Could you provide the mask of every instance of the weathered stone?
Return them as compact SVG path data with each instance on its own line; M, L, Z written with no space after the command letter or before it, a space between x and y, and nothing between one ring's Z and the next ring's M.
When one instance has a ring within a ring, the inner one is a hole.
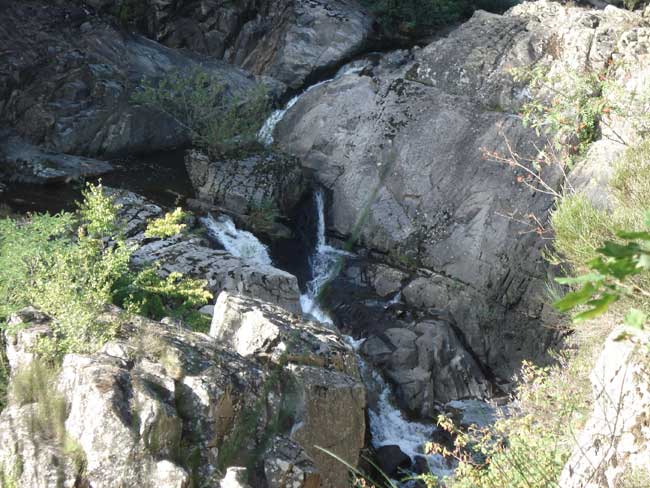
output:
M35 356L34 349L40 339L47 338L52 336L51 323L51 318L32 307L28 307L18 312L10 317L7 324L11 330L5 331L6 355L12 373L21 368L30 364L33 360Z
M292 157L273 152L251 155L244 159L234 160L210 161L206 155L194 150L186 154L185 162L188 173L199 199L219 205L237 214L246 214L252 211L274 210L288 213L293 209L303 195L307 188L299 162Z
M148 152L180 146L189 142L189 134L170 117L160 112L134 105L129 99L143 77L155 79L175 70L186 70L200 66L194 58L181 51L167 48L140 36L127 33L101 16L92 15L90 10L72 6L70 2L22 2L18 4L0 6L0 45L9 46L3 53L3 71L0 75L0 127L9 126L30 143L46 146L59 153L94 155ZM221 62L209 61L200 64L209 72L224 82L230 92L255 87L255 78L243 71Z
M590 376L593 389L594 406L585 426L577 438L573 452L565 466L558 484L564 488L616 488L623 485L623 477L636 473L650 475L650 429L649 425L650 407L650 371L647 351L650 346L650 334L643 332L634 332L630 338L621 340L621 334L628 331L622 326L611 333Z
M312 461L300 446L290 439L278 436L271 440L271 447L264 455L264 470L269 488L319 488L321 485L321 478Z
M319 323L304 321L301 317L287 313L284 309L258 300L222 292L217 299L210 331L210 335L221 343L226 344L239 354L245 357L252 356L269 359L277 363L284 361L292 363L330 368L358 378L358 369L356 359L353 353L337 333Z
M360 451L365 442L365 424L366 392L362 381L341 373L312 366L289 365L289 369L295 374L299 385L300 412L297 416L295 426L291 433L291 438L299 443L311 458L323 477L322 486L332 488L346 486L349 474L346 466L316 446L325 448L352 466L356 466L360 459Z
M42 183L65 182L86 177L98 176L111 171L113 168L109 163L95 159L86 158L48 151L31 145L16 137L0 138L0 160L2 164L0 168L0 174L4 174L9 180L31 183Z
M246 0L226 5L216 0L203 1L186 0L179 2L155 1L145 13L145 30L148 35L165 44L175 47L183 47L218 58L243 67L255 73L268 75L281 81L293 88L300 88L310 75L334 67L363 49L372 31L373 18L354 1L334 0L301 1L283 0Z

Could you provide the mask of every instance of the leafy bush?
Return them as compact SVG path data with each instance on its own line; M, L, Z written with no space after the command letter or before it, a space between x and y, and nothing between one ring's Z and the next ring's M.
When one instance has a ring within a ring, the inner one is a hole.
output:
M211 296L203 281L187 279L176 273L162 278L153 267L131 271L129 263L134 247L126 242L118 219L117 208L112 198L103 192L101 185L89 185L83 194L84 200L76 213L33 215L26 220L0 219L0 266L4 271L0 286L0 312L5 317L27 305L33 305L53 318L53 339L42 340L37 348L44 357L51 359L70 352L85 353L94 351L116 334L120 324L101 320L106 304L112 303L124 307L127 311L158 319L165 315L194 316L194 308L207 303Z
M186 225L183 223L187 217L187 214L179 207L172 212L166 213L164 217L155 219L150 222L149 223L145 232L145 237L150 238L168 238L180 233L185 229Z
M269 102L265 88L260 85L242 93L230 93L225 84L203 68L195 68L188 71L175 71L158 81L143 79L140 87L132 96L132 102L155 108L172 117L185 129L190 133L194 145L198 146L214 156L248 151L257 146L257 135L269 112Z
M562 469L572 450L573 435L582 425L588 412L591 389L587 379L595 347L586 347L579 357L560 357L558 366L543 368L536 367L529 363L524 363L518 388L516 393L519 411L508 417L498 420L493 426L482 428L472 426L468 430L460 429L443 416L437 421L442 428L453 434L455 440L453 450L433 443L426 445L428 452L442 454L456 458L458 465L453 476L442 481L429 474L420 477L428 488L443 486L450 488L549 488L558 486L557 481Z
M435 26L439 26L453 22L459 19L468 12L469 3L465 0L363 0L363 4L376 16L381 27L388 33L408 33Z
M539 133L543 132L552 135L558 147L568 147L572 153L583 154L587 148L600 134L599 126L603 115L611 110L604 94L608 80L606 71L601 73L591 72L568 72L557 75L550 74L548 66L539 64L532 68L512 69L513 78L517 81L526 82L534 94L534 98L523 107L522 113L524 123L532 127Z

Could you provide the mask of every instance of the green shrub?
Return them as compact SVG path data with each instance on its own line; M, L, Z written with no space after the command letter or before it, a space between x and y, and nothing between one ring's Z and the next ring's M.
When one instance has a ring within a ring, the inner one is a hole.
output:
M423 29L446 24L456 21L469 12L469 2L464 0L364 0L362 2L376 17L380 25L389 34L400 33L404 34L415 33Z
M203 68L195 68L188 71L176 71L157 81L143 79L141 85L131 98L133 102L157 109L172 117L185 129L190 133L193 143L215 157L249 151L257 147L257 135L269 112L270 107L266 89L260 85L242 93L230 93L223 81Z
M543 368L536 367L529 363L524 363L518 388L516 393L519 411L508 417L498 420L494 425L484 428L473 427L461 430L445 417L439 418L439 426L455 435L455 444L452 450L433 443L426 446L428 452L444 454L456 458L459 463L453 476L441 482L432 475L421 476L427 487L468 488L547 488L558 487L558 478L573 447L573 436L582 426L590 408L591 388L588 375L597 346L594 342L588 345L576 356L559 358L558 366Z
M186 226L184 222L188 215L179 207L172 212L166 213L164 217L155 219L150 222L149 223L145 231L145 237L150 238L159 238L164 239L178 234L184 230Z
M152 267L136 270L130 270L129 261L134 248L125 241L113 198L104 193L101 185L89 185L84 192L84 200L75 214L63 213L56 216L44 215L32 215L26 220L0 219L0 266L4 270L0 286L0 309L4 318L27 305L33 305L53 318L53 338L40 341L38 351L45 357L51 359L70 352L81 353L93 352L116 334L120 324L100 320L106 305L112 303L125 308L130 312L158 319L165 315L194 316L192 310L209 302L211 294L205 289L205 281L186 279L176 272L164 278Z

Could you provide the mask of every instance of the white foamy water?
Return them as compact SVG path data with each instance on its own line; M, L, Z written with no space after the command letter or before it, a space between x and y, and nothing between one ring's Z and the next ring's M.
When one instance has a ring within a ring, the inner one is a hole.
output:
M218 242L232 255L253 263L265 265L272 265L272 261L268 252L267 247L263 244L250 232L238 229L231 218L226 215L221 215L217 218L209 216L200 218L200 222L207 230L210 237Z
M325 233L326 228L325 223L324 196L322 191L318 190L314 195L317 214L317 232L315 250L309 261L312 272L312 278L307 284L307 290L300 298L301 307L304 314L311 316L317 321L333 325L333 321L329 314L321 308L318 302L318 298L323 288L334 276L337 271L336 267L339 260L346 256L350 256L351 254L327 245Z
M267 146L273 145L274 140L273 133L277 125L283 118L287 111L293 107L301 97L310 91L318 87L328 83L346 75L360 72L364 68L355 65L342 67L333 78L321 81L310 86L301 93L291 98L283 108L274 110L266 120L258 133L258 141Z

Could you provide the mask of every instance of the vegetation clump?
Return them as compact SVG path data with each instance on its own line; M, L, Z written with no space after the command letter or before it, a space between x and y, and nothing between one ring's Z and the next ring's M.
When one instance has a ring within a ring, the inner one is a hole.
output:
M100 319L107 304L115 304L130 312L157 319L170 315L180 318L193 316L196 308L207 303L211 296L204 281L186 278L175 272L163 277L154 266L135 270L129 266L130 258L136 247L126 241L118 216L118 209L113 197L104 192L101 185L88 185L83 194L84 199L75 213L30 215L27 219L0 219L0 264L4 271L0 286L0 316L6 318L27 305L32 305L53 318L52 339L42 339L36 348L44 357L52 359L68 353L88 353L96 350L117 333L120 323Z
M198 67L187 71L174 71L159 80L143 79L139 88L132 96L132 102L154 108L170 116L183 128L189 132L194 145L204 150L212 156L217 157L254 151L258 145L257 136L271 108L265 87L260 85L245 91L236 93L229 90L224 82L204 68Z

